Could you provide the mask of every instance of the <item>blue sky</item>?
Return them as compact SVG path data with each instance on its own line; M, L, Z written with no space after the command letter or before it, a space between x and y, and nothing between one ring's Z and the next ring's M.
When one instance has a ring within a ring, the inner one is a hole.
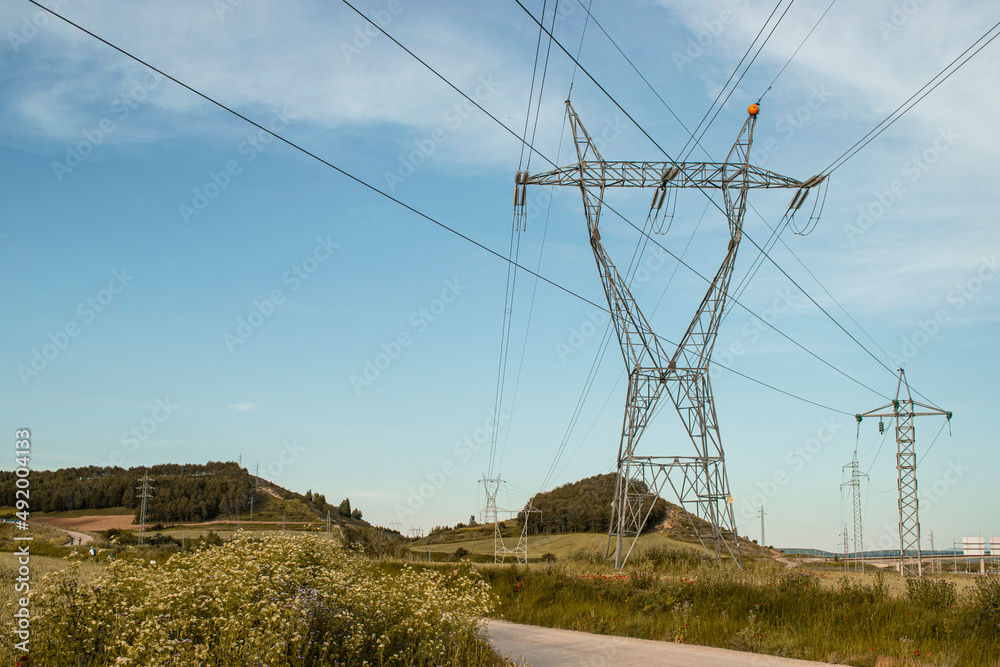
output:
M23 1L0 8L0 170L4 183L0 252L5 318L0 380L3 430L31 427L35 467L237 460L287 488L349 498L371 521L411 528L466 521L484 502L479 480L490 466L489 430L499 421L495 472L507 480L499 505L517 509L546 479L598 351L607 320L590 305L523 272L517 272L503 407L493 418L508 264L360 185ZM951 535L997 534L994 423L1000 237L996 229L998 47L993 43L832 176L822 220L810 236L782 235L771 256L861 344L851 339L769 262L753 275L736 305L720 329L715 358L739 372L827 407L816 407L719 369L713 385L740 530L758 537L757 507L764 503L769 544L836 549L846 515L839 486L855 445L871 480L866 489L865 546L896 540L894 442L879 443L876 421L864 421L859 435L852 415L885 404L896 388L891 370L902 362L914 388L956 416L929 451L943 420L926 418L917 426L922 532L950 545ZM51 4L72 20L304 148L501 254L510 254L514 173L527 161L518 140L340 3L178 2L159 4L58 0ZM766 95L755 131L753 163L798 179L816 175L996 22L993 4L838 1ZM357 7L519 135L526 124L538 28L516 3L374 1ZM667 2L594 3L593 14L687 127L696 127L775 5L746 1ZM573 105L609 160L663 160L662 152L554 45L547 68L534 142L541 155L563 164L573 161L562 105L573 79ZM577 192L532 188L528 229L519 235L520 263L595 303L604 303ZM684 129L595 26L575 0L562 0L554 33L597 81L675 158L686 140ZM624 400L621 355L611 344L548 487L613 470ZM701 142L715 159L726 155L747 114L829 3L794 4ZM649 243L636 260L635 297L661 335L677 341L705 291L705 281ZM670 232L653 238L704 275L714 275L727 243L725 222L700 191L683 191ZM745 234L762 245L788 205L790 191L752 192ZM668 407L642 442L653 453L688 454L691 446ZM602 219L603 241L623 270L642 237L610 214ZM618 191L608 201L641 227L650 193ZM751 268L758 251L744 240L733 285ZM826 364L759 322L765 319ZM531 172L548 165L535 154ZM541 17L541 1L525 6Z

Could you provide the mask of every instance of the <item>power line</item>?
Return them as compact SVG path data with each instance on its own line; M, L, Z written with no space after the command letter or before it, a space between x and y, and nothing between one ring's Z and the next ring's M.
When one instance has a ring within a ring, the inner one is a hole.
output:
M594 20L595 25L597 25L626 61L647 86L661 102L664 106L678 122L688 135L690 139L694 139L697 146L701 147L699 141L695 139L694 135L674 112L645 77L638 69L629 57L624 52L611 35L607 32L596 18L592 16L592 15L587 7L583 8L587 11L588 17ZM818 279L792 250L791 250L783 240L782 243L785 247L817 283L823 290L840 308L848 317L883 354L889 359L889 356L871 337L864 329L843 307L822 284ZM833 0L817 21L792 55L778 73L772 81L771 86L767 87L769 91L780 75L792 60L808 39L813 33L823 19L832 7L836 0ZM749 269L737 289L737 293L733 296L733 300L737 302L742 292L756 273L764 258L764 253L760 253L752 264L752 273ZM765 244L765 247L772 246L779 239L781 231L783 227L772 229L772 235ZM750 206L766 225L770 228L766 221L752 205ZM703 147L702 149L711 160L712 158ZM747 52L748 55L753 46L753 42ZM765 26L761 28L761 33L768 23L765 21ZM733 74L738 70L740 65L738 64L736 69ZM775 7L775 12L780 5L779 1L779 5ZM582 5L582 0L577 0ZM693 271L695 271L690 267L686 267ZM760 35L758 32L758 39ZM745 53L744 58L745 60L746 55ZM739 62L742 64L743 60ZM731 81L732 76L731 74L730 79ZM719 100L717 96L716 101ZM728 315L727 312L724 317ZM770 16L768 20L770 22Z
M631 67L647 86L661 102L668 111L678 122L688 135L689 139L694 139L696 146L701 147L700 142L677 115L663 99L642 73L638 69L632 61L608 32L603 27L586 7L588 15L605 35ZM844 308L839 302L809 269L787 244L782 240L782 244L796 260L807 272L826 294L834 301L841 310L887 358L891 358L851 315ZM830 4L819 18L793 53L772 81L765 93L771 88L799 51L816 29L836 2L836 0L832 0ZM755 260L752 264L752 274L750 269L737 288L737 292L733 297L734 301L737 301L745 287L757 272L761 263ZM750 46L730 77L731 80L750 51L765 28L770 19L781 3L779 2ZM780 234L783 227L772 229L772 235L765 244L765 247L773 246L771 239L780 240ZM763 217L751 203L751 208L765 224L771 229ZM708 151L702 147L702 149L711 160L712 158ZM757 256L762 261L765 253L762 253ZM706 117L711 110L711 106L709 111L705 113ZM688 146L687 142L681 152ZM712 106L718 101L718 95L715 101ZM577 0L582 5L582 0ZM728 81L725 87L728 86ZM721 90L719 94L721 97Z
M510 264L560 290L608 314L608 309L536 272L518 263L514 262L496 251L404 202L273 131L208 95L185 83L47 7L34 0L27 1L125 56L146 67L210 103L224 110L272 136L279 141L319 162L367 189L391 201L405 209L496 257ZM746 379L812 405L844 414L852 414L804 398L793 393L778 389L769 384L738 372L720 363L712 361L718 367L729 370ZM663 337L657 337L672 346L678 345Z
M791 0L772 27L767 36L758 48L751 60L747 65L732 88L726 96L725 100L718 106L712 118L702 131L699 138L703 138L706 133L739 85L777 28L795 1ZM694 150L693 146L685 158ZM779 2L775 9L781 5L781 0Z
M837 0L832 0L830 4L822 14L793 53L782 67L757 102L759 103L792 61L797 54L825 17Z
M367 182L275 132L226 105L175 78L169 74L110 42L45 6L36 0L27 0L33 4L113 49L164 77L201 98L241 119L245 122L269 134L279 141L321 163L365 188L391 201L431 223L472 244L505 262L511 262L511 260L494 250L402 201L390 194ZM581 295L520 264L515 264L518 268L542 280L548 284L597 308L604 309L600 305Z
M887 366L849 332L824 308L810 295L756 243L750 235L744 231L743 235L794 285L839 328L868 354L874 360L891 374L895 375L894 371ZM579 62L574 60L580 69L609 99L667 158L673 164L678 164L621 105ZM514 1L527 13L529 17L545 30L544 25L518 0ZM725 212L703 188L697 188L724 216ZM549 36L560 49L569 57L573 59L572 55L549 31ZM613 212L634 227L636 226L608 206ZM876 395L883 396L880 392L875 391ZM657 245L663 246L654 240Z
M830 174L837 169L871 142L953 74L996 38L1000 33L995 34L970 55L936 83L933 82L943 74L1000 25L999 21L940 71L877 125L828 166L823 173ZM903 108L918 96L921 96L900 113ZM924 92L932 83L935 84Z
M341 0L349 7L365 20L463 97L470 102L519 141L524 141L514 131L458 88L436 70L393 37L380 26L362 13L347 0ZM550 38L550 44L555 43L593 83L599 87L602 91L670 161L676 164L669 155L607 91L554 36L519 0L514 0ZM890 372L894 375L893 371L883 364L838 322L795 281L744 231L743 235L780 271L815 305L839 328L846 334L868 354ZM671 256L678 259L675 255L626 218L605 201L605 206L621 219L634 228ZM884 398L885 396L838 369L834 369L861 386ZM761 320L770 328L778 332L803 350L808 351L805 347L790 338L765 320ZM539 152L533 146L529 145L530 150L554 167L558 166ZM703 189L699 189L711 203L725 216L725 212ZM683 265L710 284L712 282L689 265ZM732 301L752 314L754 314L734 297ZM813 352L808 353L819 359ZM827 362L822 362L835 368ZM599 306L600 310L606 310Z
M554 36L552 32L545 28L544 23L536 18L519 0L515 0L517 3L539 27L539 29L547 34L550 40L550 47L553 42L574 62L575 68L579 68L591 81L601 89L604 93L629 119L669 160L673 161L666 152L638 123L617 101L579 62ZM374 27L423 65L445 83L463 97L471 102L495 122L521 141L522 139L502 122L469 97L428 64L386 32L383 28L374 22L358 10L346 0L342 1ZM768 259L777 268L815 305L832 321L875 360L881 362L876 358L853 336L848 332L793 279L779 266L773 260L749 235L744 232L744 234L752 244L760 250ZM852 376L838 369L795 341L766 321L761 319L768 327L774 330L791 342L839 373L877 395L884 397L884 395L861 382ZM611 206L605 202L606 206L621 219L652 241L660 248L679 261L682 261L657 241L649 236L645 231L640 229ZM557 165L536 150L533 146L529 146L530 150L536 153L543 159L555 168ZM684 266L706 281L710 283L709 279L702 275L692 267L682 262ZM701 189L702 192L715 207L725 215L725 213L713 199ZM735 303L748 312L756 317L756 315L737 300L733 299ZM604 307L597 306L601 311L608 312ZM583 35L581 35L581 50L582 48ZM658 336L662 341L667 339ZM785 11L791 6L791 2ZM588 18L591 16L588 11ZM593 305L593 302L587 301ZM778 7L782 4L779 2ZM765 45L762 43L761 48ZM886 367L887 370L892 371Z
M527 129L531 114L531 107L534 96L534 84L543 32L539 29L531 87L525 121L525 132L522 141L522 156L525 145L533 146L537 130L551 50L551 38L548 44L539 89L538 100L535 106L535 118L530 143L527 138ZM516 266L513 279L508 282L510 293L509 305L505 296L505 320L507 324L506 336L502 343L501 353L503 358L502 373L499 383L499 391L495 414L501 414L502 396L506 383L506 367L509 354L509 346L513 320L514 299L516 288ZM502 463L510 433L512 418L516 402L531 316L533 309L537 285L537 280L533 288L526 327L511 405L507 428L496 466L498 472ZM500 426L498 420L494 420L493 441L491 451L490 476L492 477L494 454ZM517 249L514 258L519 260L520 235L514 214L511 234L517 234ZM559 0L556 0L552 18L552 29L555 30L555 21L558 14ZM531 155L533 151L529 151L525 169L530 168ZM543 245L539 253L539 269L544 245L544 236ZM543 5L543 19L547 4L547 0Z
M690 137L681 149L682 155L690 144L690 140L694 140L697 146L698 140L695 135L698 131L730 83L748 56L773 16L784 0L779 0L755 37L721 89L695 128L694 133L689 133Z

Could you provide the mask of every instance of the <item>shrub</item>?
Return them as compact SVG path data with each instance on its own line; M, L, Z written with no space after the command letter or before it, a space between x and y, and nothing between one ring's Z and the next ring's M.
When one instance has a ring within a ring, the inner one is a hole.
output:
M970 610L971 614L970 619L973 626L969 629L977 633L1000 638L1000 579L995 575L977 577L974 590L971 595Z
M908 577L906 581L907 593L907 599L913 605L938 609L949 608L957 602L957 594L955 584L947 580L922 577Z
M273 534L255 538L241 532L224 546L179 553L155 566L139 560L119 560L88 585L78 584L78 564L46 577L33 601L32 663L39 666L80 664L80 656L93 656L88 665L272 665L376 664L389 665L485 664L489 652L480 636L476 622L491 607L487 586L467 569L452 568L445 572L404 567L393 575L379 570L374 563L345 551L333 542L313 536Z
M543 554L541 558L541 562L552 563L556 562L557 558L555 554L550 552Z

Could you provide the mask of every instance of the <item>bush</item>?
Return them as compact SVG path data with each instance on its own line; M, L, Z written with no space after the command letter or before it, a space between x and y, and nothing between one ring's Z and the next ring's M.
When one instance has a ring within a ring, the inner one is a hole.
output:
M139 560L118 560L88 585L78 584L78 564L46 577L33 599L32 664L40 666L81 664L94 665L145 664L240 666L265 663L274 667L290 665L362 664L395 665L485 665L490 653L477 628L478 619L490 610L490 596L484 582L464 567L443 572L406 567L392 574L380 571L377 565L317 536L293 536L279 533L256 537L240 533L224 546L179 553L155 566ZM13 654L8 643L5 658Z
M971 596L970 610L972 627L968 628L973 632L994 637L1000 637L1000 579L995 575L977 577L975 588Z
M553 553L549 552L544 554L543 554L541 558L541 562L548 563L552 563L556 562L557 558Z
M908 577L906 580L907 598L910 603L915 605L937 609L949 608L957 602L957 594L955 584L949 581L941 579L933 579L925 577Z

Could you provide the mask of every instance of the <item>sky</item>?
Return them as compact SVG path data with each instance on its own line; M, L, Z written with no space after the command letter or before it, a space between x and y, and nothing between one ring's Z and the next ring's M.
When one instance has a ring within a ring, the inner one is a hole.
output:
M369 521L404 531L465 522L484 507L483 476L503 478L497 505L515 512L535 492L615 469L625 392L622 357L614 339L602 355L606 301L590 248L578 190L529 186L526 230L512 231L513 176L576 160L564 113L567 96L607 160L661 161L681 157L690 128L709 126L689 161L723 160L741 130L749 104L761 100L750 162L801 181L820 173L997 22L995 3L837 0L817 27L828 2L766 3L746 0L593 2L593 23L577 0L482 3L376 0L355 5L411 53L377 31L346 4L331 2L49 0L48 7L159 70L159 74L24 0L9 0L0 9L0 168L3 202L0 235L4 344L0 350L0 428L30 428L33 468L234 460L287 488L349 499ZM902 366L917 398L954 413L954 418L918 417L916 430L923 547L950 548L953 536L997 535L995 471L1000 464L994 426L1000 275L996 196L1000 47L993 42L831 175L820 220L809 235L785 231L756 271L758 255L795 193L788 190L751 191L728 314L718 333L712 382L739 532L759 539L763 505L768 545L842 550L841 535L851 516L841 484L854 450L869 478L863 487L865 548L898 545L894 442L879 436L877 420L852 417L890 402ZM609 190L606 201L634 225L605 212L601 237L656 332L677 344L720 263L729 239L725 219L702 191L681 190L671 225L641 244L650 191ZM644 453L689 455L692 447L668 403L639 445ZM743 77L730 78L756 36L783 17ZM303 149L299 150L163 76L167 74ZM506 365L500 365L508 284L512 284ZM544 9L545 24L581 67L537 28ZM816 193L796 218L801 231Z

